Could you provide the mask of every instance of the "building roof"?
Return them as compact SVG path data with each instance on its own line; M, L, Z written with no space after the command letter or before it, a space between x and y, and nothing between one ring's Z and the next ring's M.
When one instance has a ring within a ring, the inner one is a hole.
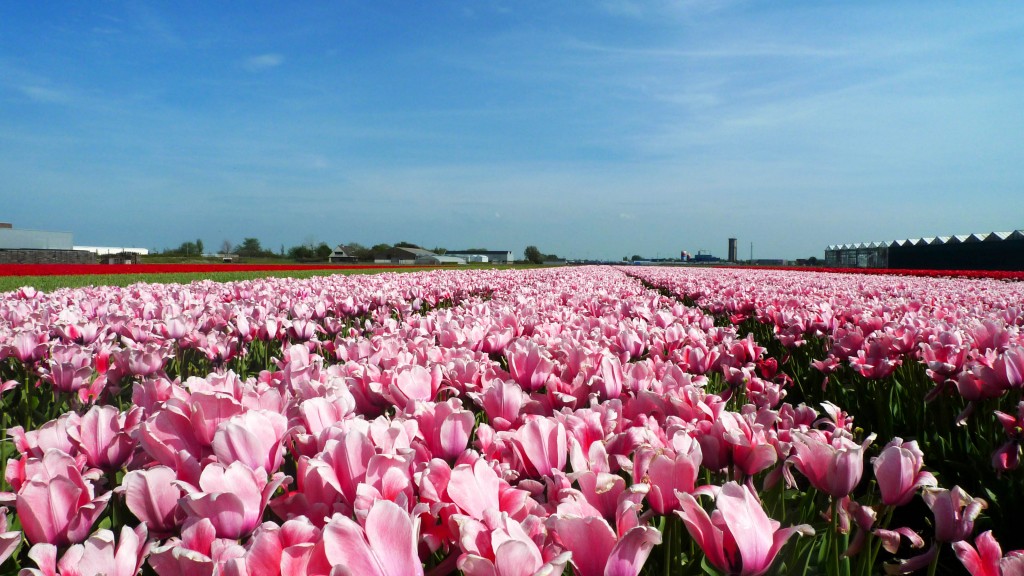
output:
M828 251L886 247L916 246L954 244L973 242L994 242L1012 240L1024 240L1024 230L1019 229L1014 231L982 233L963 235L944 236L895 240L890 242L833 244L826 247Z

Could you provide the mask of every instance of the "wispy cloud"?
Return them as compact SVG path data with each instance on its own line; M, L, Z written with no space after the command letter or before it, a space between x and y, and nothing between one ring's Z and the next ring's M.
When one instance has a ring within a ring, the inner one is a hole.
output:
M565 45L571 49L609 54L619 56L640 58L647 60L654 58L690 58L694 59L709 58L720 59L757 57L824 58L844 56L850 53L845 50L810 46L769 43L727 45L719 47L695 49L653 48L639 48L607 45L571 39Z
M277 67L284 63L284 56L276 53L269 53L251 57L246 60L243 65L248 71L255 72L265 70Z
M37 102L63 104L70 102L70 97L62 91L42 86L34 85L23 85L16 88L26 96Z

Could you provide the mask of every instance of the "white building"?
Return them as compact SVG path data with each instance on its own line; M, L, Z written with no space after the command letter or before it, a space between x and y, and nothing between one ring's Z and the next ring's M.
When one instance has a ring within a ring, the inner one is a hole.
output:
M145 248L129 247L109 247L87 246L76 246L72 249L91 252L97 255L101 256L113 254L132 253L142 255L149 255L149 250Z

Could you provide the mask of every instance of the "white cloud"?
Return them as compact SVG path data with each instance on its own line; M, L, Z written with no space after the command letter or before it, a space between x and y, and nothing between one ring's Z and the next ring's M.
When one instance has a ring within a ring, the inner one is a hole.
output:
M284 61L284 56L276 53L269 53L248 58L244 63L244 67L248 70L254 72L274 68L280 66Z

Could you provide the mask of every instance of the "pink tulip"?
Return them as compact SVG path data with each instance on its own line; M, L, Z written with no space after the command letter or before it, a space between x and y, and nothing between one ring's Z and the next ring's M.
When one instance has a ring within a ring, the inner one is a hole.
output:
M225 464L241 462L252 468L262 468L268 474L275 472L283 463L285 437L287 430L287 419L281 414L266 410L250 410L242 414L234 416L218 427L212 443L212 448L219 461Z
M54 449L59 450L73 457L78 455L78 449L71 439L74 429L80 426L81 418L77 412L66 412L54 420L48 421L36 430L26 431L19 425L9 429L9 433L13 440L16 448L22 455L40 458L49 450Z
M91 536L82 544L74 544L57 560L57 547L51 544L37 544L29 551L29 557L35 561L37 568L27 568L19 572L19 576L89 576L102 574L106 576L134 576L138 574L149 551L150 545L145 524L141 524L136 528L122 527L119 542L115 545L114 533L109 530L100 530Z
M975 519L988 504L980 498L972 498L957 485L951 490L931 488L924 491L923 498L934 515L935 527L935 541L940 542L946 542L951 543L965 540L973 531Z
M500 507L500 495L499 490L502 481L497 474L482 457L471 464L461 464L452 469L447 488L449 499L468 515L478 520L483 520L488 511L497 511Z
M205 446L211 446L215 435L220 425L235 416L242 414L245 410L240 401L231 395L221 392L205 391L193 391L188 400L188 417L193 429L196 439Z
M518 460L522 465L529 477L550 476L556 471L563 471L567 461L567 441L566 430L562 424L551 418L537 417L531 419L517 430L513 438L513 443Z
M22 539L22 533L18 531L8 531L7 508L0 506L0 566L9 557L11 556L18 547Z
M499 432L508 430L518 423L520 418L520 408L527 399L521 387L514 382L506 380L495 380L481 396L484 411L492 427Z
M157 466L143 470L134 470L127 473L122 482L121 489L124 493L126 503L130 511L140 520L145 523L154 534L168 534L177 529L185 519L184 511L177 505L184 492L174 484L176 473L174 469L164 466Z
M377 500L369 510L363 528L346 516L335 515L323 530L324 551L330 566L340 566L349 573L370 576L423 576L423 567L417 553L419 522L398 506L386 500Z
M742 576L757 576L768 572L777 554L793 534L812 535L815 531L807 524L779 530L781 525L767 516L757 498L750 489L730 481L722 487L717 498L717 508L710 517L690 494L679 494L682 510L676 512L683 520L690 534L705 553L709 562L725 572Z
M176 402L172 405L169 401L164 409L149 417L138 426L138 438L143 449L156 461L167 466L178 468L180 462L194 462L196 466L211 451L197 439L195 428L185 413L185 408Z
M50 358L46 363L46 370L43 378L50 383L56 391L71 393L89 385L90 378L93 374L92 359L89 351L76 345L55 344L51 350Z
M413 416L419 425L420 431L424 438L426 447L432 456L452 462L466 450L475 421L473 412L462 409L461 400L454 398L446 402L434 403L417 402Z
M978 536L975 540L976 548L964 541L953 542L952 546L961 562L972 576L1024 576L1024 550L1011 551L1004 557L1001 548L991 531L986 531Z
M278 472L268 480L266 471L262 468L251 468L243 463L237 461L228 466L218 463L208 464L201 474L198 487L181 484L188 494L179 503L189 517L198 520L205 519L211 521L219 538L237 539L252 532L260 522L265 508L274 491L286 481L287 477Z
M183 530L181 540L174 538L167 541L161 546L152 548L149 564L159 576L213 576L217 574L245 574L236 567L246 552L244 548L231 539L218 538L213 523L207 518L187 525Z
M24 463L24 481L18 490L16 501L16 510L26 537L30 543L45 543L64 545L82 542L88 535L94 522L99 518L111 496L110 492L95 497L93 485L84 478L77 464L73 458L58 450L51 449L46 452L41 459L31 458Z
M542 349L532 342L525 340L519 340L507 347L504 352L508 365L508 370L511 378L521 386L525 391L533 392L543 387L555 369L554 363L542 353Z
M7 354L16 358L25 366L35 363L46 355L47 349L48 335L44 332L35 332L30 329L24 329L16 332L6 349Z
M578 576L637 576L645 563L653 547L662 542L661 534L657 529L647 526L639 525L631 527L620 534L616 533L603 518L556 515L549 518L547 523L560 543L572 553L571 561Z
M265 522L254 532L243 560L245 570L243 574L250 576L270 576L317 573L306 570L314 552L315 543L322 541L321 532L305 516L285 522L279 526L272 522ZM325 567L324 573L329 572L329 567Z
M1007 441L996 450L992 457L993 466L1000 472L1016 469L1020 464L1021 447L1024 442L1024 400L1018 404L1016 417L996 410L995 415L1004 429Z
M457 518L460 535L460 545L463 552L459 557L457 566L466 576L554 576L562 573L572 553L547 546L542 549L523 525L535 525L539 531L543 529L540 519L533 516L526 517L522 524L502 513L492 529L477 521L466 517Z
M673 436L672 446L673 450L659 450L649 446L638 448L634 455L634 482L649 482L650 490L647 497L652 509L658 514L663 515L679 509L680 504L677 494L682 493L693 494L702 458L702 453L700 444L684 432L680 432Z
M92 407L81 419L78 427L69 429L67 433L80 452L85 455L89 465L109 472L122 468L132 456L137 443L131 438L142 416L142 410L135 406L126 413L122 413L112 406L96 406Z
M904 443L902 439L897 437L892 440L872 462L876 479L881 492L883 504L891 506L902 506L910 501L919 488L936 486L937 482L932 474L921 470L923 463L923 454L915 441Z
M794 453L792 460L796 467L811 483L817 489L828 494L837 499L849 495L860 481L863 471L863 450L874 441L875 435L871 435L860 445L855 443L843 429L837 429L828 439L828 434L815 430L806 433L796 431L792 432Z

